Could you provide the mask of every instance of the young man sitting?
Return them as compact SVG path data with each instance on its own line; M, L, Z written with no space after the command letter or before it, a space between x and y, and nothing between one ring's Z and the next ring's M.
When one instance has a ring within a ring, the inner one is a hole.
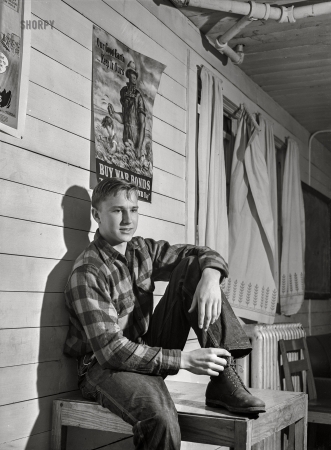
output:
M66 353L78 359L79 385L84 397L95 400L133 426L135 448L150 450L179 450L181 441L177 413L164 381L165 376L176 374L180 368L196 374L208 374L211 378L206 391L206 404L215 407L224 407L233 412L256 413L265 411L265 403L250 394L235 371L232 358L243 357L251 351L250 343L220 287L220 283L228 274L227 264L218 253L208 248L189 245L171 245L167 242L133 236L136 230L138 221L138 202L136 186L120 179L112 178L100 182L92 193L92 214L99 226L94 240L76 260L65 290L66 304L70 314L70 325L65 348ZM153 293L155 281L169 281L166 291L153 312ZM183 351L191 326L197 335L201 348L188 352Z

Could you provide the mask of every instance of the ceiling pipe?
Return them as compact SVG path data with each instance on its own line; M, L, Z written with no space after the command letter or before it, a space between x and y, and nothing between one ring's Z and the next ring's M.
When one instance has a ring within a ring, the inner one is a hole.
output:
M215 43L215 48L222 53L226 55L232 60L234 64L238 65L242 63L244 59L243 47L237 52L233 50L228 46L228 42L234 37L243 29L253 21L258 19L254 19L254 11L256 3L250 0L250 10L248 15L244 16L240 19L228 30L224 34L217 37ZM270 5L268 5L269 9L270 11Z
M233 62L233 63L238 65L242 63L244 58L243 48L237 52L232 49L228 46L228 41L235 36L243 29L255 19L249 15L243 17L238 21L228 30L224 34L217 37L215 43L215 48L230 58ZM252 6L251 12L253 8Z
M248 16L244 16L239 20L229 29L221 36L217 38L220 43L226 43L234 37L244 28L253 21L256 20L250 13ZM252 4L251 12L253 9L253 2L248 2Z
M217 40L214 47L221 53L227 56L235 65L239 65L243 62L244 58L244 53L243 51L239 51L237 52L230 47L229 47L227 43L222 44L218 44Z
M317 134L324 133L331 133L331 129L327 129L325 130L320 130L315 132L310 136L309 141L308 147L309 151L309 187L311 184L311 144L313 139Z
M265 19L266 14L269 14L268 18L282 22L294 22L299 19L327 14L331 14L331 1L327 2L297 7L292 6L288 8L284 6L271 6L268 4L259 3L254 5L254 19ZM170 0L173 4L179 8L190 6L192 7L201 8L218 11L228 12L245 16L249 15L251 7L249 3L230 0Z
M242 63L244 58L244 51L237 52L228 46L228 41L235 36L244 28L254 20L266 20L271 19L276 20L280 23L288 22L293 24L298 19L331 13L331 1L323 3L297 7L292 6L288 8L284 6L270 6L270 4L260 4L253 1L245 2L241 2L229 0L170 0L176 7L180 8L189 6L232 13L239 14L244 16L232 27L216 39L215 48L230 58L234 64L238 65Z

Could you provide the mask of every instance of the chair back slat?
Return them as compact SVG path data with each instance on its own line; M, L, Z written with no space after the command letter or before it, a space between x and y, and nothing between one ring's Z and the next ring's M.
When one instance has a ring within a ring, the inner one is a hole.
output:
M306 360L304 359L298 359L300 360L293 361L289 361L289 367L291 375L301 372L305 370L309 370L309 367Z
M307 361L308 366L307 375L308 394L310 399L312 400L317 399L317 395L315 383L312 368L307 345L306 340L305 338L304 341L304 356Z
M286 390L290 391L294 391L292 379L292 374L300 372L306 371L307 377L307 383L309 399L312 400L317 398L316 389L311 365L307 346L305 337L300 339L284 340L279 340L279 345L282 357L286 388ZM296 361L289 361L287 353L302 350L303 358Z
M304 339L302 338L297 338L299 339L284 340L284 345L287 352L303 350L304 348Z

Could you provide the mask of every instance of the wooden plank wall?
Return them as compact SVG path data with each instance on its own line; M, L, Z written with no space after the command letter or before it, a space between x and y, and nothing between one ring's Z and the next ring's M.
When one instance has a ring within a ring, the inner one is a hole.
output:
M132 48L166 64L154 108L154 188L152 204L140 203L141 216L138 233L144 236L167 239L171 242L194 242L195 169L196 97L197 66L204 64L224 77L225 94L238 105L244 99L253 111L263 112L272 121L280 138L290 135L300 140L305 131L282 110L233 64L226 65L201 43L200 35L179 12L165 4L148 0L58 0L46 1L32 0L32 19L54 20L54 29L32 30L31 66L26 127L23 139L19 140L0 133L1 169L0 181L2 196L0 219L2 228L0 265L1 269L0 378L1 395L0 416L0 450L48 450L52 400L76 389L75 363L61 354L68 322L63 303L63 288L74 260L93 236L96 228L90 217L91 183L95 183L95 171L92 158L94 147L93 127L91 114L92 42L92 26L96 24ZM133 448L131 438L71 429L68 438L70 450L85 450L101 448L116 450ZM331 183L326 171L331 165L331 159L319 145L315 154L312 185L331 197ZM307 153L303 145L302 156L303 180L307 177ZM331 315L331 302L324 302L325 307L320 318ZM164 285L157 287L157 299L163 293ZM192 338L187 347L196 347L196 341ZM190 380L189 374L178 374L183 379Z

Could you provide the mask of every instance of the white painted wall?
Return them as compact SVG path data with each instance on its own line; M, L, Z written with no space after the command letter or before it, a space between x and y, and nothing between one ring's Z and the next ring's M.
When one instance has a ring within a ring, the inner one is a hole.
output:
M141 217L138 233L146 237L163 238L173 242L194 242L195 172L197 66L205 65L223 78L224 95L237 105L244 101L252 112L259 112L274 124L275 133L281 139L290 136L300 142L302 179L308 181L307 145L309 133L274 102L238 68L229 63L225 65L201 40L200 34L186 18L165 1L139 0L32 0L32 19L54 20L54 30L32 30L31 66L26 127L22 141L0 133L2 203L0 214L1 233L0 326L0 386L2 394L0 400L0 450L48 450L52 400L76 388L75 363L61 354L68 323L63 301L62 291L74 259L93 237L96 227L90 218L89 205L91 182L95 182L95 170L92 158L94 146L93 127L91 115L92 41L92 26L96 24L133 49L166 64L154 109L154 188L152 204L140 203ZM132 443L123 436L73 429L69 431L68 446L70 450L103 448L115 450L132 448ZM306 302L296 318L315 333L330 331L331 301L312 301L310 305ZM331 198L331 155L315 140L313 156L312 186ZM163 293L164 284L157 287L156 299ZM197 343L192 335L188 346L194 347ZM187 380L190 374L179 374ZM189 449L201 448L190 444Z

